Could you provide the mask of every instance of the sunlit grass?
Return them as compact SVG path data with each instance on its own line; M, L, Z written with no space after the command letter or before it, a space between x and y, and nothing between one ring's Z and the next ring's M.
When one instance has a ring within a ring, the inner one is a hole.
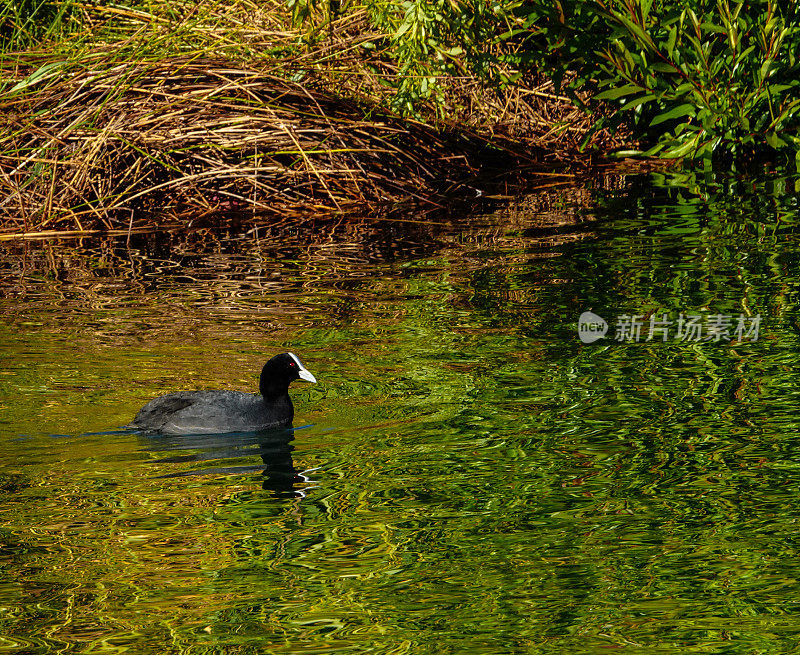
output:
M236 59L268 56L287 47L299 35L291 27L291 18L282 4L274 0L254 2L246 0L200 2L196 0L187 0L174 2L130 0L112 4L96 5L73 0L58 2L39 0L3 0L0 4L0 50L5 53L42 50L68 57L84 56L101 47L113 45L120 59L189 54L232 57Z

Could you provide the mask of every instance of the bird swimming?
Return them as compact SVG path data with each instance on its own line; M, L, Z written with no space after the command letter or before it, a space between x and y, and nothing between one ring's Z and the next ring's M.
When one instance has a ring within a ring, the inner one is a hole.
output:
M216 434L230 432L252 432L266 429L291 427L294 415L294 408L288 392L289 386L295 379L316 383L316 378L308 371L295 354L288 352L273 356L262 368L259 384L259 395L236 391L182 391L155 398L142 407L128 427L161 434Z

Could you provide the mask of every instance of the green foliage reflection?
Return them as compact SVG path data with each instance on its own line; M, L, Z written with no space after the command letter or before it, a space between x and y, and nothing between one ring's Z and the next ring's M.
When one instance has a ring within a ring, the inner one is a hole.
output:
M633 651L792 652L800 627L797 615L798 429L798 227L794 177L758 179L661 177L629 180L624 188L596 191L593 206L572 207L528 199L522 208L445 226L390 225L395 250L359 249L362 233L355 222L303 243L281 235L249 241L180 241L168 253L163 244L112 244L72 260L55 245L36 253L7 251L3 266L19 261L14 287L27 301L6 292L0 307L10 328L0 334L12 362L5 370L0 533L5 571L0 636L32 652L134 648L137 652L225 653L367 650L382 653L571 653L623 648ZM31 429L71 418L85 430L99 430L167 387L248 385L263 351L292 345L321 381L296 395L299 420L314 424L296 435L293 465L308 474L303 497L277 498L264 488L261 473L218 472L231 463L261 464L261 455L229 443L227 451L199 445L166 452L130 434L47 436ZM746 311L764 316L763 336L752 344L578 342L574 320L589 307L610 319L624 311Z

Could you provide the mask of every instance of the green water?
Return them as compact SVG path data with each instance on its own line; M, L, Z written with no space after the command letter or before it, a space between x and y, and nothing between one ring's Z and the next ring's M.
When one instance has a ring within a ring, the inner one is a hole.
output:
M785 653L800 652L800 456L798 403L800 246L797 184L795 178L725 179L711 185L674 176L624 180L534 195L484 216L394 220L310 220L242 233L195 232L109 240L2 244L0 257L0 652L31 653ZM296 351L320 384L294 384L297 430L290 434L160 439L118 430L151 397L184 388L255 389L264 358L283 350ZM680 315L761 317L759 335L748 340L615 340L617 316L665 314L675 322ZM588 345L578 340L577 317L589 309L611 323L607 337Z

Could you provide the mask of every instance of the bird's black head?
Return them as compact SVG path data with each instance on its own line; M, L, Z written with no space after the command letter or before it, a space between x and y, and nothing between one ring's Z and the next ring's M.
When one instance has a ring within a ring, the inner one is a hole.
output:
M288 394L288 388L292 381L300 379L316 384L316 379L303 365L297 356L292 353L282 353L271 358L263 367L260 378L260 392L265 398Z

